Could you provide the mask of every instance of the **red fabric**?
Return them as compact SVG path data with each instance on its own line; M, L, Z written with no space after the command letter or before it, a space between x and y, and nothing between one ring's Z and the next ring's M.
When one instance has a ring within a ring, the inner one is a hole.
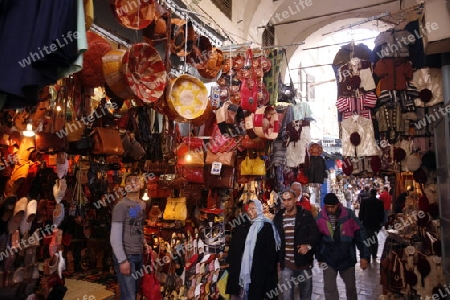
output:
M312 208L309 200L303 196L302 196L300 200L300 201L297 202L297 205L300 206L309 211L312 211Z
M407 58L382 58L377 62L375 67L374 72L380 79L380 90L405 90L407 81L411 81L413 77L413 71L412 66L410 62Z
M379 198L382 202L383 200L384 210L389 210L391 207L392 198L390 194L386 191L385 191L381 193Z

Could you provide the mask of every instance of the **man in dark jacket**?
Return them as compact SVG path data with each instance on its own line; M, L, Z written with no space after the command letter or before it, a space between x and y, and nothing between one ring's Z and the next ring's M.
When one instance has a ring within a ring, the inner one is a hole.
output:
M294 288L298 283L300 300L311 299L312 291L312 272L314 248L319 241L320 237L319 231L316 223L310 212L297 204L297 198L294 190L289 189L282 193L281 200L285 208L276 214L273 221L278 230L281 240L281 248L279 252L281 275L281 280L279 284L280 291L283 299L290 300L294 299Z
M348 300L357 300L355 273L356 255L355 243L360 252L360 266L364 271L368 266L368 260L370 256L368 247L363 243L366 238L365 232L352 210L344 207L334 193L328 193L324 198L324 208L319 214L316 220L321 236L321 240L317 246L316 257L321 266L326 262L326 268L323 268L324 288L325 300L339 300L339 293L336 283L336 279L338 271L346 287L346 295Z
M384 210L383 201L376 199L377 192L375 188L370 191L371 197L362 201L360 206L359 219L362 223L365 228L367 239L364 243L369 247L369 251L374 261L376 260L378 249L378 242L377 235L379 231L384 220Z

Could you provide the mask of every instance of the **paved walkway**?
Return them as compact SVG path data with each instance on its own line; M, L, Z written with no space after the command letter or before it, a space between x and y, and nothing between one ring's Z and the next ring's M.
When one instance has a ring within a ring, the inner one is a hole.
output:
M380 259L383 249L387 233L381 232L378 234L379 242L378 257L375 262L371 261L369 268L365 270L359 269L359 262L356 266L356 283L358 295L358 300L377 300L382 293L382 289L380 283L380 275L379 271L380 263ZM323 277L321 272L313 277L313 292L312 299L314 300L325 299L323 292ZM340 299L346 299L345 290L345 286L338 274L337 282L340 293ZM297 297L295 300L299 299L297 293Z

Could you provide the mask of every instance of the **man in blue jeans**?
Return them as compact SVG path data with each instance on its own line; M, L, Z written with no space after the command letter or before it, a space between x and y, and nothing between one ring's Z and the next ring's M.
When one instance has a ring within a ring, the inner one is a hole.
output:
M143 228L145 213L145 203L140 200L139 193L142 186L141 182L136 174L129 174L125 181L127 194L116 205L113 210L110 240L111 245L114 253L113 257L120 290L121 300L135 300L139 287L140 277L135 271L141 271L144 242Z
M279 281L278 288L283 300L294 300L294 288L298 285L299 292L301 300L307 300L311 299L312 291L312 272L314 248L320 239L320 235L319 230L311 212L298 205L294 190L288 189L282 193L281 198L284 208L276 214L273 221L278 230L281 240L281 248L279 252L279 261L281 272L281 280Z

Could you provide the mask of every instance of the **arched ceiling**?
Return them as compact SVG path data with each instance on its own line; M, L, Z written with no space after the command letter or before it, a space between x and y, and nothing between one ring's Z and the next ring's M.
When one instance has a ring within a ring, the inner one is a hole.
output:
M288 45L301 42L313 33L329 24L336 22L335 31L342 26L353 24L351 19L363 19L381 15L382 13L396 12L404 8L410 7L421 1L415 0L307 0L280 0L276 1L270 0L263 0L258 4L252 1L248 1L245 8L245 19L248 23L248 35L252 37L261 36L265 26L269 20L275 27L275 36L277 45ZM357 26L356 28L373 28L375 20ZM398 22L398 16L382 18L388 22ZM292 56L296 49L295 46L287 49L288 59Z

